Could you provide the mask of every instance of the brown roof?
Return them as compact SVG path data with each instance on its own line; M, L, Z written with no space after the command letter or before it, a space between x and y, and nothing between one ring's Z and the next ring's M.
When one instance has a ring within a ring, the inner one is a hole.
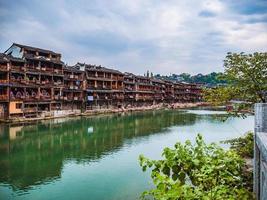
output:
M63 68L63 70L76 72L78 73L82 73L84 72L80 70L74 66L69 66L65 65Z
M149 77L137 75L136 77L140 79L146 80L150 80L150 78Z
M50 50L43 49L30 46L18 44L17 43L13 43L12 47L14 45L15 45L22 48L27 49L25 50L36 51L46 53L56 55L62 55L59 53L57 53Z
M3 54L5 53L0 53L0 63L5 63L10 61L21 62L25 62L25 60L21 58L17 58L9 55Z
M117 70L112 69L104 67L103 68L100 64L99 66L90 64L77 63L76 65L85 66L85 69L88 71L92 71L105 72L117 74L123 75L123 73Z
M164 84L164 81L163 81L159 79L151 78L152 83L153 82L155 82L159 83Z

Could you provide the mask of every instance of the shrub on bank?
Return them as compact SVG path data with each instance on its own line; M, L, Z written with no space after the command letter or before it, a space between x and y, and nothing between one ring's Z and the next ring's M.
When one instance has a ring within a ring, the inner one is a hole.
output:
M155 188L144 192L141 197L143 199L169 199L167 200L178 199L252 199L253 197L252 193L246 188L242 174L244 166L244 161L234 150L225 150L213 143L208 145L205 143L201 135L198 135L196 139L196 144L194 145L189 141L187 141L183 144L179 142L175 144L174 149L165 148L162 155L164 159L160 160L151 160L140 155L139 159L141 167L145 172L149 167L151 170L151 177L153 180Z
M253 158L254 141L253 132L248 132L242 137L241 137L229 140L224 141L223 143L229 144L231 145L230 148L231 149L235 150L241 157L246 158Z

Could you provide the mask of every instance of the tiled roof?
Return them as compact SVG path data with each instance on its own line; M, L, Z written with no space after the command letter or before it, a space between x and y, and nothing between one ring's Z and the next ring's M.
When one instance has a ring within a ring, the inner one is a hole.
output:
M9 55L3 54L5 53L0 53L0 61L1 63L5 63L11 61L21 62L25 62L25 60L21 58L17 58Z
M84 72L80 70L75 66L69 66L65 65L63 69L69 71L73 71L78 73L82 73Z
M106 72L110 73L119 74L123 75L123 73L117 70L112 69L104 67L103 68L100 64L99 66L90 64L77 63L76 66L79 65L77 66L81 65L79 66L85 66L85 69L88 71L93 71Z
M30 46L18 44L19 43L14 43L12 44L22 48L25 48L26 50L35 51L46 53L56 55L61 55L61 54L54 52L50 50L43 49Z

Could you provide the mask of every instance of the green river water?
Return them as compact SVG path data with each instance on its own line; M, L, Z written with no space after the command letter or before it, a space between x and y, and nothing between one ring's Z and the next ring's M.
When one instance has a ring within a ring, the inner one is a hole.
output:
M253 130L254 122L253 115L244 119L240 118L231 118L224 122L220 120L226 113L219 111L196 110L176 111L165 111L161 110L138 113L132 113L103 116L70 118L53 120L24 125L0 125L0 199L51 199L58 200L79 199L102 200L120 200L137 199L143 191L153 186L148 172L144 173L139 166L138 157L141 154L154 159L160 158L162 149L167 146L171 147L178 141L193 140L198 133L202 134L207 142L216 142L240 136L249 130Z

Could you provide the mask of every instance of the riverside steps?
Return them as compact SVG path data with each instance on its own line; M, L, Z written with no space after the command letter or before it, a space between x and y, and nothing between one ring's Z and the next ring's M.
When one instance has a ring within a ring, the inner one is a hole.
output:
M266 200L267 198L267 103L259 103L255 104L255 131L254 142L255 140L254 147L254 176L253 178L254 190L256 197L257 200Z

